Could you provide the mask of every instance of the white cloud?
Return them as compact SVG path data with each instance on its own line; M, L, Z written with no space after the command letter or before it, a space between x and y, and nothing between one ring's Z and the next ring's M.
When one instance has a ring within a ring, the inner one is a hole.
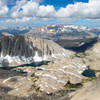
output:
M24 16L31 17L35 17L38 10L39 5L37 4L39 3L33 2L30 2L26 3L26 4L22 6L23 11L20 13Z
M57 12L57 14L56 14L58 18L79 18L94 19L100 19L100 0L89 0L89 2L88 3L84 3L80 2L79 3L71 4L67 6L64 8L60 8Z
M17 1L16 6L11 9L11 17L14 18L18 19L19 18L25 17L26 18L27 16L27 20L29 18L38 18L36 19L40 18L44 18L43 19L47 18L51 18L55 17L56 13L56 12L53 6L47 5L48 6L40 5L39 4L39 3L32 0L30 1L23 0L21 1ZM40 0L39 1L40 3Z
M19 0L21 1L16 1L16 5L10 10L11 16L13 18L22 17L19 11L22 6L27 3L27 0Z
M0 0L0 17L2 17L6 16L6 15L8 12L8 8L6 4L6 0Z
M15 19L16 23L17 22L23 21L22 22L31 20L32 19L42 19L44 20L56 18L59 20L60 19L67 20L67 21L69 20L82 18L87 19L100 19L100 8L99 10L100 4L100 0L89 0L89 2L88 3L78 2L74 4L70 4L65 7L66 8L61 7L58 11L56 11L53 5L49 5L45 6L46 5L42 5L38 4L43 0L29 0L31 1L23 0L17 0L16 5L9 11L11 18ZM6 5L6 0L0 0L0 16L4 16L6 15L8 11L8 7Z
M39 6L39 7L36 14L37 17L47 18L51 18L55 17L55 14L56 12L53 6L47 5L49 6Z
M34 2L30 2L23 4L23 5L18 7L17 5L16 8L12 8L15 9L15 11L14 9L11 15L11 17L15 18L26 17L34 17L36 14L38 8L38 4Z

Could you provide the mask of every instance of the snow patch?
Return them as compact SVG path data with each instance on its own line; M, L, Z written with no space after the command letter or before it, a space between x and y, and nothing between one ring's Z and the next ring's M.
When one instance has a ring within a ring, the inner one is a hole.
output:
M48 57L45 55L42 57L41 58L36 50L34 58L33 56L31 57L27 57L27 58L24 56L14 56L12 57L8 55L4 56L3 57L1 53L0 62L0 63L5 59L7 59L9 63L9 64L13 62L14 61L18 63L21 63L23 61L27 63L31 61L38 62L46 61Z
M52 53L51 57L52 56L54 58L56 58L56 55Z
M100 50L95 48L95 49L92 50L95 51L93 52L100 53Z
M39 56L37 51L36 50L35 54L34 58L33 56L34 62L41 62L42 60L41 56L40 58Z
M11 56L7 55L3 58L6 59L7 59L10 64L13 60Z
M2 82L4 84L5 83L13 77L10 77L8 78Z

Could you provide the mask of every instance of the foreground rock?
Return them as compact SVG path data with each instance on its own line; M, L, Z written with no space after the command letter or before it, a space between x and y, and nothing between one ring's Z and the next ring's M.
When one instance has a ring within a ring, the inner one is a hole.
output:
M99 100L100 98L100 75L97 79L92 82L88 83L85 84L83 88L78 91L75 95L76 96L73 96L71 100L78 100L76 99L81 100Z
M35 83L36 86L39 87L39 90L44 92L48 93L48 94L57 92L64 89L64 86L69 82L73 84L81 83L83 78L83 76L81 74L86 68L85 64L83 64L82 60L78 59L79 58L75 58L73 59L66 59L61 61L59 60L60 61L55 61L55 63L53 64L51 63L47 66L43 66L37 69L38 70L34 73L35 77L38 77L38 79Z
M23 76L14 76L11 72L9 77L5 77L1 79L0 78L1 84L1 85L6 86L8 86L13 89L7 93L10 95L25 96L29 96L33 94L34 93L43 93L50 94L58 92L67 88L63 87L69 82L73 84L81 83L83 78L83 76L81 74L86 68L85 64L81 60L77 58L72 58L74 59L63 59L65 60L58 59L53 62L51 62L47 65L43 65L40 67L36 67L36 68L29 66L31 67L19 67L13 70L19 71L17 72L22 72L23 74L27 73L27 76L21 77ZM2 71L1 73L3 74Z

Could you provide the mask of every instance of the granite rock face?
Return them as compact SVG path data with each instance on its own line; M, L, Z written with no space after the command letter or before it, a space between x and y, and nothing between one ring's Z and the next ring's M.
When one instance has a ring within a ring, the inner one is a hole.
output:
M50 40L48 40L37 38L30 37L26 36L21 36L22 35L18 36L5 36L0 39L0 48L1 60L4 59L8 59L9 63L12 63L10 62L17 61L15 62L20 64L21 60L24 64L25 63L36 61L38 62L39 61L45 60L49 61L47 60L51 58L61 57L61 58L65 57L69 57L69 56L74 54L74 52L67 50L64 49L60 46L54 42Z

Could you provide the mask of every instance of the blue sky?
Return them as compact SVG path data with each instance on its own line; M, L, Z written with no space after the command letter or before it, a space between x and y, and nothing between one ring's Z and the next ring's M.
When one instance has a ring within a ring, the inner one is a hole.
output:
M76 1L79 2L83 2L87 3L89 1L87 0L45 0L40 4L49 5L47 4L52 5L58 10L60 7L66 7L66 5L71 4L72 4Z
M21 25L26 26L38 26L50 24L67 24L82 25L90 27L100 27L100 9L99 11L100 4L100 0L0 0L0 26L12 26L17 25L17 26Z
M87 3L89 1L87 0L44 0L39 3L42 5L52 5L56 8L59 9L61 7L66 7L66 5L70 4L74 4L74 2L83 2ZM9 8L13 8L11 7L15 6L17 0L8 0L8 3L7 4ZM26 0L29 1L31 0ZM33 1L34 1L35 0L33 0Z

